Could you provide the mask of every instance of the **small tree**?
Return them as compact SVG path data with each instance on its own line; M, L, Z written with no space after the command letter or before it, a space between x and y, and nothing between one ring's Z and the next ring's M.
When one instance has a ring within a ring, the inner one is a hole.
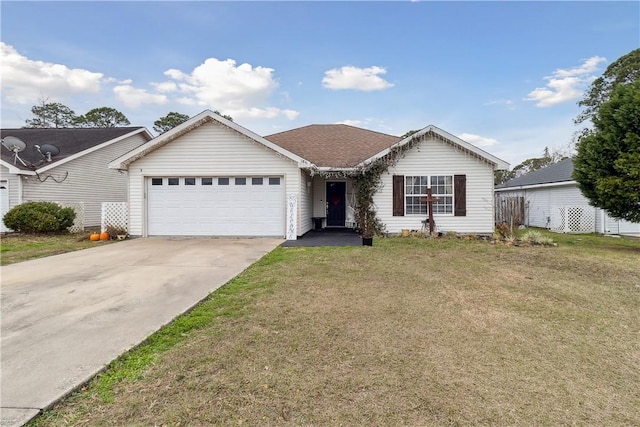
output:
M216 110L215 109L214 113L228 120L233 122L233 118L229 115L222 114L220 111Z
M589 198L591 205L607 210L612 217L640 223L640 79L632 83L619 85L613 92L609 101L602 104L593 119L595 130L591 135L582 138L578 146L578 153L574 160L574 170L573 175L585 197Z
M130 125L130 122L124 114L114 108L106 107L99 107L91 110L84 115L76 118L75 125L81 127L89 127L102 128L124 126Z
M640 49L636 49L621 57L609 65L602 76L593 81L587 90L583 99L577 103L578 105L586 108L573 120L577 124L581 123L593 118L597 113L601 105L609 100L615 88L619 85L627 84L640 79Z
M175 112L169 112L166 116L162 117L154 122L153 128L158 134L162 134L183 123L189 119L188 115Z
M4 215L3 220L5 226L15 231L26 233L48 233L64 231L73 225L76 215L75 211L69 207L64 207L52 202L37 201L23 203L12 208Z
M31 108L34 118L26 120L25 127L30 128L54 128L73 127L77 118L73 110L66 106L60 103L49 103L42 99L41 105L36 105Z

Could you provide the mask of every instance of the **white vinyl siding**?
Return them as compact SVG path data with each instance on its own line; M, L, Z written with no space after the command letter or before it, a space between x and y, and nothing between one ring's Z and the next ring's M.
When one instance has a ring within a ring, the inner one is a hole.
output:
M553 214L553 209L566 205L588 205L588 201L581 193L575 184L568 184L559 186L507 191L501 191L500 194L504 197L510 196L517 197L524 197L525 203L525 225L533 227L538 227L545 228L549 226L549 222ZM597 225L601 225L599 215L596 215Z
M532 227L548 228L553 217L559 215L559 208L565 206L590 206L588 200L582 193L574 181L570 181L565 184L547 186L543 185L536 188L518 189L498 191L501 197L524 197L525 203L525 225ZM638 233L625 233L625 226L630 224L611 218L603 209L595 208L595 231L604 234L617 234L634 235ZM635 232L635 224L631 224L631 228Z
M8 210L15 206L22 203L21 192L21 180L20 176L15 174L11 174L8 169L4 166L0 166L0 181L6 181L6 185L8 188Z
M39 177L35 176L25 176L22 182L23 189L22 201L51 201L65 203L84 203L85 215L85 227L99 226L101 222L101 202L120 202L127 201L127 174L108 168L107 164L116 158L146 142L146 138L141 134L137 134L74 159L41 173Z
M382 187L374 197L374 201L378 216L385 225L388 232L393 233L399 232L403 229L421 229L426 216L416 215L393 216L393 205L392 201L393 191L392 175L415 176L443 176L466 175L466 216L441 215L435 217L436 226L439 231L453 231L461 233L491 234L494 229L493 194L493 168L490 164L475 157L444 142L434 139L430 139L422 142L411 150L382 176Z
M209 176L221 177L252 176L283 176L286 194L291 193L299 194L300 186L300 170L295 162L219 123L209 122L196 128L150 153L129 165L130 234L137 236L146 235L145 225L146 217L145 177L179 177L192 176L196 177ZM283 237L285 232L285 224L283 223Z
M325 218L327 209L326 202L326 181L322 176L316 175L313 179L313 217Z
M297 232L298 235L302 235L313 228L313 224L312 220L313 214L313 205L314 189L312 183L312 177L305 171L300 170L300 174L301 178L300 182L299 213L298 217L300 225Z

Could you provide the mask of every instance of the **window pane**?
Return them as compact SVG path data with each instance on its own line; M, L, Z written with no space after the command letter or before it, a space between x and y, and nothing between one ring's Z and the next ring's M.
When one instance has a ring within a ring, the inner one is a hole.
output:
M252 178L252 185L263 185L263 178Z
M414 214L419 215L426 214L427 210L427 203L421 199L426 199L429 180L429 176L407 176L406 179L405 193L406 197L406 214Z
M275 177L273 178L269 178L269 185L280 185L280 179L279 177Z
M431 179L431 185L433 197L438 199L438 201L433 203L433 210L434 214L451 214L453 211L453 176L433 176Z
M244 178L235 178L235 185L246 185L246 178L242 177Z
M218 185L229 185L229 178L218 178Z
M159 186L163 185L163 179L161 178L152 178L151 183L155 186Z
M213 179L211 178L201 178L201 185L212 185Z
M168 178L168 185L172 186L177 185L179 185L179 178Z
M185 178L185 180L184 184L187 185L195 185L196 179L194 178Z

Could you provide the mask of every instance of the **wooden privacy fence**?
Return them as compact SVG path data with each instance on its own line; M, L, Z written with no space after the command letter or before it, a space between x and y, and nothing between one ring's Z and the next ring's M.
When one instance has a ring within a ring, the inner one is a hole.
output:
M508 224L512 227L516 227L525 224L525 201L523 196L504 196L500 194L496 194L495 199L495 224Z

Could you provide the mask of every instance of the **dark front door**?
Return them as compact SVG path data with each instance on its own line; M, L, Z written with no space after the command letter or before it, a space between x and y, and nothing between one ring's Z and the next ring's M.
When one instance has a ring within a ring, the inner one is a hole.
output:
M326 189L327 213L327 226L338 226L343 227L345 226L346 206L345 198L346 198L346 182L326 182Z

